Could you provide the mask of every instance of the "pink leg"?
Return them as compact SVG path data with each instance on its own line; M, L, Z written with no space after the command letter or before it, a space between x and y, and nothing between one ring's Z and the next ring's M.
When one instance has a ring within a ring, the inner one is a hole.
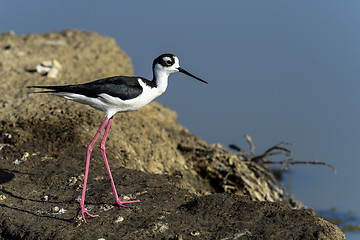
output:
M83 188L83 190L80 205L78 212L81 211L83 220L86 222L86 220L84 214L84 213L91 217L96 217L99 215L93 215L88 213L85 208L84 205L86 189L86 187L88 176L89 166L90 162L90 158L93 148L94 145L98 137L108 121L108 118L106 117L103 123L95 135L93 139L87 149L86 167L85 172Z
M123 207L128 207L124 205L123 204L139 202L139 200L127 201L120 201L116 190L112 175L110 169L107 159L105 151L105 144L112 121L112 118L109 119L100 147L100 150L102 154L105 164L110 180L116 203L120 206Z

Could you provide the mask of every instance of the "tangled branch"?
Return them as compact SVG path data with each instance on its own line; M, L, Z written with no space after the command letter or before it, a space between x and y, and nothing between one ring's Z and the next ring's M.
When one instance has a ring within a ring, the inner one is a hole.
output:
M278 144L273 146L266 150L263 154L257 155L255 153L255 146L252 141L251 137L249 135L245 135L244 137L248 144L249 144L250 152L249 154L236 145L234 144L230 144L229 147L234 150L237 151L237 155L244 159L245 161L249 161L254 162L260 164L281 164L283 169L287 169L289 165L296 165L301 164L305 165L309 164L314 165L321 165L329 167L336 175L336 169L330 164L324 162L314 161L295 161L294 156L291 150L290 150L285 146L292 146L292 143L285 142L281 142ZM286 158L281 161L273 161L268 158L277 155L282 155Z

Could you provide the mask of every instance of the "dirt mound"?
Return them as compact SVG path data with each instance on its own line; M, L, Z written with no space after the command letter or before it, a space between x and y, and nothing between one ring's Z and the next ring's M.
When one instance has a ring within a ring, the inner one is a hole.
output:
M112 39L95 33L75 30L17 37L12 33L0 35L0 67L1 77L0 114L1 118L0 145L0 236L5 239L117 239L124 237L134 239L154 237L167 239L210 238L233 239L238 238L281 239L297 238L312 239L344 239L343 233L335 226L316 217L312 210L294 210L290 207L299 208L301 204L286 196L286 192L274 178L259 177L259 172L269 173L265 167L242 161L235 155L217 145L210 146L178 123L174 112L159 104L152 103L135 112L117 114L114 119L107 143L107 154L118 191L129 197L140 199L140 203L134 204L128 209L114 207L111 190L99 150L95 149L91 161L86 206L92 213L99 214L101 218L89 219L88 224L84 224L79 220L74 220L82 185L86 148L105 116L100 112L83 105L45 94L30 94L29 85L53 85L79 83L115 75L132 75L131 61Z

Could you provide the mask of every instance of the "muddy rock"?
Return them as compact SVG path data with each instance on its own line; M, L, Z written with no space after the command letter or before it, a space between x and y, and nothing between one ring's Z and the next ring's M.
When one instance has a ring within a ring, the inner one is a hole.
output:
M75 218L82 187L86 148L105 117L103 113L86 106L46 94L35 94L26 86L37 85L54 85L79 83L116 75L132 75L133 71L130 58L119 48L114 39L91 32L75 30L24 36L16 36L13 32L0 35L0 196L0 239L120 239L124 238L135 239L309 239L345 239L344 234L335 226L317 217L315 211L304 208L300 202L289 197L282 185L272 176L270 171L261 165L245 162L219 145L210 145L191 133L177 122L175 112L155 102L148 105L137 111L115 115L107 143L107 154L117 188L121 198L139 199L141 203L133 203L127 209L114 206L113 196L99 149L94 149L91 160L86 205L89 212L101 215L96 218L88 218L86 224L79 218Z

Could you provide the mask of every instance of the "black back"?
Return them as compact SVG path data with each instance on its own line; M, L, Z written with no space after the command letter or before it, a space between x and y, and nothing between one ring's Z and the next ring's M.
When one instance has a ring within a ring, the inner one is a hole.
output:
M83 84L74 85L54 86L31 86L31 88L43 88L53 90L48 93L55 92L63 92L80 94L85 96L94 98L98 97L102 93L104 93L114 97L117 97L123 100L127 100L135 98L141 94L143 90L139 82L139 78L149 86L152 87L156 87L156 83L140 77L116 76L112 77L101 79L91 82Z

